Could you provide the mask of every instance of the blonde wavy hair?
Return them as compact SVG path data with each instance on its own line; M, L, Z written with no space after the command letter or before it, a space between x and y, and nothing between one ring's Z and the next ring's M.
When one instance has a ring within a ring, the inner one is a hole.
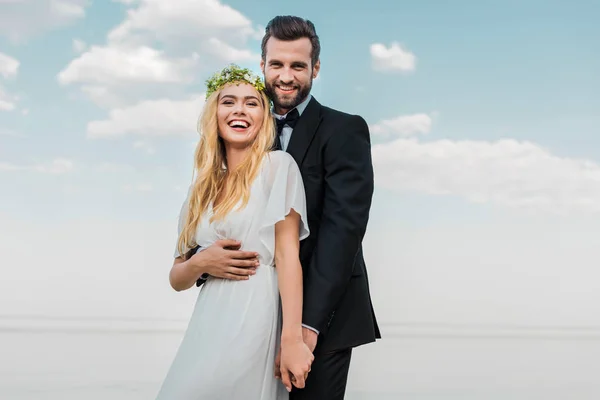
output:
M226 156L224 142L218 131L217 113L219 96L223 88L212 93L206 100L203 111L198 123L198 130L200 134L200 139L196 147L194 159L194 172L196 177L193 182L188 201L188 212L178 240L178 247L180 254L184 254L185 249L191 249L197 245L194 240L196 229L204 212L214 204L219 195L223 196L219 204L214 207L210 222L223 219L241 200L240 210L247 205L249 199L251 186L259 171L266 154L272 150L275 139L275 126L270 108L270 100L262 90L258 92L264 114L261 127L249 149L245 158L234 170L228 171L223 168L226 163ZM229 184L224 188L225 180L229 175Z

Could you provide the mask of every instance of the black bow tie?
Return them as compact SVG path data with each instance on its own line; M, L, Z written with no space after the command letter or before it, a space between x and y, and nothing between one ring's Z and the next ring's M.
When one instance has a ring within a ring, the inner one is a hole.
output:
M276 119L277 128L277 132L279 136L280 135L285 124L286 125L287 125L293 129L299 117L299 113L297 109L295 107L293 110L288 113L284 119Z

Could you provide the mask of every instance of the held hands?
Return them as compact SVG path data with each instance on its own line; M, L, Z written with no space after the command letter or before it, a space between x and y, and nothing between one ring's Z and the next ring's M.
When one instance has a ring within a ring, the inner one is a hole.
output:
M304 342L301 336L297 338L282 338L281 347L279 353L276 358L275 365L275 376L280 379L290 393L292 389L292 383L296 387L301 389L305 387L305 382L311 369L312 362L314 361L314 356L309 348Z
M317 344L318 338L318 334L314 331L305 327L302 328L303 339L306 344L312 353L315 349Z
M306 345L312 353L316 347L318 339L318 334L314 331L305 327L302 327L302 332L303 340ZM278 380L282 378L281 357L281 347L276 355L275 366L275 376ZM290 390L289 386L285 386ZM308 371L310 373L310 367Z
M234 240L218 240L214 244L207 248L194 254L189 260L191 264L202 269L203 274L205 272L214 277L235 280L248 280L250 275L254 275L256 269L259 265L258 256L258 252L240 251L241 243Z

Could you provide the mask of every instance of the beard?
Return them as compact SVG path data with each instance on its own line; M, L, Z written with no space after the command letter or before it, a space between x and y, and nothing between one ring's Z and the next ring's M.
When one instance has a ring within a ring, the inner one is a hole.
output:
M287 95L277 94L275 86L280 85L280 82L275 83L269 82L265 82L265 92L272 101L275 109L290 110L299 105L309 94L312 88L312 83L313 79L311 78L308 84L304 86L293 85L296 90L296 95Z

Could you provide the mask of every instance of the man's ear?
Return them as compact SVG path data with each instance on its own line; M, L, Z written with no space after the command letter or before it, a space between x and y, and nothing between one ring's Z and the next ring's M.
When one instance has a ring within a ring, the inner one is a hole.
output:
M261 58L260 64L260 68L264 76L265 73L265 69L264 71L265 64L264 59Z
M316 79L320 70L320 60L318 60L315 64L313 68L312 75L313 75L313 79Z

